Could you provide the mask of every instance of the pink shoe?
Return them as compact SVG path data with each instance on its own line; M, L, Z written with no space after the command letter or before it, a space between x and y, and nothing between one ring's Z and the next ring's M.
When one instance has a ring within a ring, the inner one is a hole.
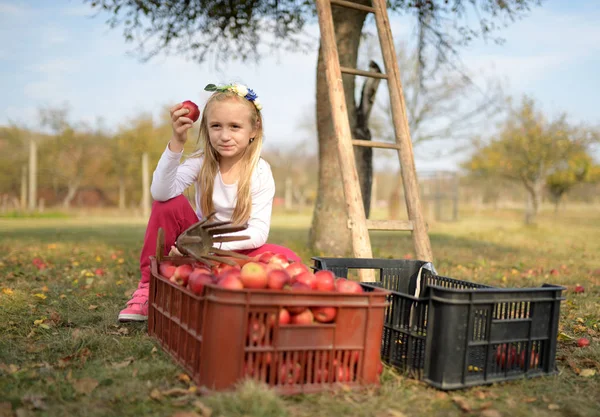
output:
M127 303L127 307L120 312L118 318L119 322L142 321L146 321L148 317L149 287L149 283L140 283L137 290L133 294L131 298Z

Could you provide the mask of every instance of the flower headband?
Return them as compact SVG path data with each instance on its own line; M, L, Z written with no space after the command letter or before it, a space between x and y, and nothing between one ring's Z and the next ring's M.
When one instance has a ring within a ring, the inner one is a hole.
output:
M249 88L244 85L235 83L236 84L231 84L220 86L213 84L209 84L203 89L206 91L216 91L220 92L231 91L235 93L239 96L244 98L252 102L255 106L258 111L262 110L262 106L259 99L257 95L253 90Z

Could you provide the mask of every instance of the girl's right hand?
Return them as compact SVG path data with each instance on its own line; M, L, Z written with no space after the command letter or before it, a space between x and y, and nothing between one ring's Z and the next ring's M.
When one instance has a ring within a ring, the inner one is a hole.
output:
M189 118L184 116L190 112L187 108L183 108L183 103L179 103L170 109L170 113L172 122L173 140L174 140L183 146L187 140L187 131L193 126L193 121Z

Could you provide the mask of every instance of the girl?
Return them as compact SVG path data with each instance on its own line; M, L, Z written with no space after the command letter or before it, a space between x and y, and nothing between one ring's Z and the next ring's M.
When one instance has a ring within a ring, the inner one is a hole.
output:
M289 260L302 261L295 253L284 247L266 243L269 232L275 185L269 164L260 157L263 138L263 128L260 103L255 93L243 85L236 84L219 87L209 84L205 89L214 92L205 105L201 118L198 142L199 148L192 156L180 164L188 129L192 127L193 121L185 116L190 112L181 103L170 109L173 134L154 171L151 187L151 193L154 200L144 239L140 260L141 279L137 289L119 315L119 321L147 321L150 271L150 256L155 254L158 229L162 227L165 232L165 252L173 245L180 233L209 213L216 211L214 221L230 221L234 224L248 223L248 228L235 234L251 236L248 240L221 243L220 248L239 252L251 256L268 251L284 254ZM196 213L183 193L194 182L196 191Z

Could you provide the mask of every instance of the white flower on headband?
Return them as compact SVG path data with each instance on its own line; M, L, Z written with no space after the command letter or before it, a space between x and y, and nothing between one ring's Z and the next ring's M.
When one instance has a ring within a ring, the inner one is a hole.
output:
M240 96L254 103L255 106L258 111L262 110L262 105L259 100L255 92L251 89L241 84L236 83L218 87L214 84L209 84L203 89L206 91L220 92L231 91Z
M239 96L244 97L248 94L248 88L245 86L241 84L234 84L232 88L234 92L236 92Z

